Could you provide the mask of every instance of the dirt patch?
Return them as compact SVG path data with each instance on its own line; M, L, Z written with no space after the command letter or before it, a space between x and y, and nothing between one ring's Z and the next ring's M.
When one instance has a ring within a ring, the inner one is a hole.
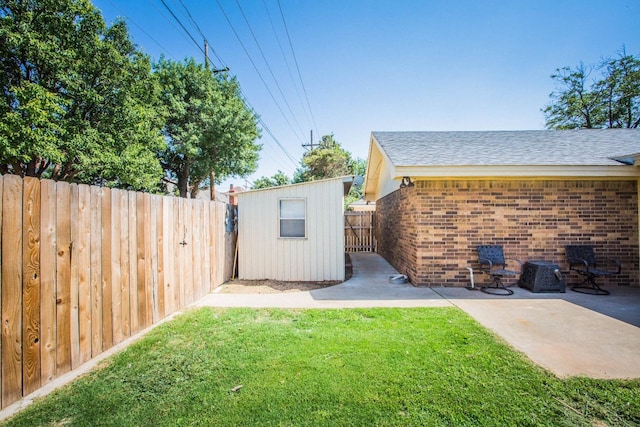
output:
M287 282L268 280L234 280L226 282L219 288L218 292L227 294L236 293L245 294L249 293L260 294L283 293L290 292L309 291L323 288L342 283L338 281L310 282Z

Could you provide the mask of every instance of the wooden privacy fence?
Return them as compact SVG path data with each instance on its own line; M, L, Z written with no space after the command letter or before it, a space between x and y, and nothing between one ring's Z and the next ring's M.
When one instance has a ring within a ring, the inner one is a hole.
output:
M345 228L344 232L345 248L345 252L375 252L375 241L373 225L374 225L374 212L364 211L366 212L349 211L345 211Z
M225 232L226 205L222 203L160 196L114 189L5 175L0 177L0 221L1 237L0 302L2 321L0 346L1 380L1 407L5 407L94 357L130 336L189 304L223 282L230 271L234 236Z

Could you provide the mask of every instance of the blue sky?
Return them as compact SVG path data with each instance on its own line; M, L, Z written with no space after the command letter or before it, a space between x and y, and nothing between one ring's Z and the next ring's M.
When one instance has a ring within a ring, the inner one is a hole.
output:
M164 56L177 61L189 57L203 58L201 30L211 46L210 57L216 67L230 67L230 73L238 77L245 97L274 136L263 130L260 167L248 182L281 170L291 177L304 151L300 144L308 143L312 128L315 142L324 134L334 133L335 139L356 156L366 158L371 130L528 130L545 128L542 110L555 86L550 76L558 67L598 63L603 57L614 56L625 46L628 54L640 55L640 0L442 0L164 0L200 45L196 45L173 18L161 0L93 0L109 24L119 16L126 18L134 42L154 59ZM231 181L244 186L244 179L231 179L223 184L223 191ZM291 53L289 38L296 56Z

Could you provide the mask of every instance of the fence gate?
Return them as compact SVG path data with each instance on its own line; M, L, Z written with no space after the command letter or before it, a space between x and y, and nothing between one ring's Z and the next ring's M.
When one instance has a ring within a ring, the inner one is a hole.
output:
M361 212L347 211L345 214L345 252L375 252L374 221L374 212Z

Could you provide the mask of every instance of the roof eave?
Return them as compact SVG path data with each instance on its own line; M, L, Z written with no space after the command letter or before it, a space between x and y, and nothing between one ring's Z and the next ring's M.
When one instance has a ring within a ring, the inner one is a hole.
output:
M423 178L427 179L440 178L473 178L478 179L496 177L549 178L609 178L613 177L620 178L640 178L640 171L637 167L621 165L616 166L594 165L569 166L565 165L548 165L530 166L508 165L467 165L463 166L396 166L393 179L399 180L406 175L414 180Z

